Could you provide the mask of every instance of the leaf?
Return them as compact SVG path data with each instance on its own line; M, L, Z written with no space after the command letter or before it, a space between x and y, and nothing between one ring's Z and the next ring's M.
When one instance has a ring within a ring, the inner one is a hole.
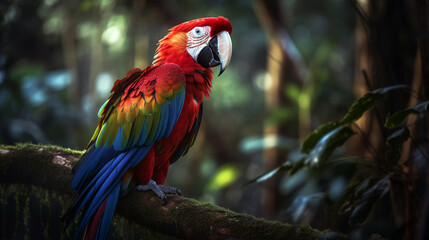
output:
M343 126L336 128L323 136L317 143L309 154L304 163L308 165L313 165L318 164L327 160L335 149L340 146L344 144L347 139L354 134L353 130L348 126Z
M410 133L409 128L405 127L396 131L387 138L387 139L386 159L393 165L397 164L397 163L401 156L402 148L402 144L410 137Z
M280 172L289 171L289 175L294 174L303 168L309 165L317 164L320 162L324 162L332 153L337 147L342 145L348 138L354 134L350 126L342 126L329 131L325 134L326 130L322 129L323 134L322 135L323 137L316 143L314 148L309 154L309 155L296 162L292 163L288 161L279 167L267 173L265 173L247 182L244 186L256 182L262 182L267 180ZM331 126L335 126L335 122L331 122L325 125L327 130L333 127ZM332 123L332 125L327 125Z
M411 88L407 85L401 84L397 84L399 85L394 85L386 87L376 89L372 91L371 92L371 93L375 93L386 94L394 90L411 90Z
M377 200L381 198L389 191L390 185L390 179L391 173L378 181L367 191L361 196L357 203L355 208L353 210L349 220L351 225L362 224L367 218L371 212Z
M363 114L365 112L370 109L374 106L379 103L379 101L385 98L385 94L379 93L375 93L371 92L366 94L361 98L360 98L354 102L343 119L341 120L341 124L349 124L359 119Z
M263 182L269 179L275 175L280 172L289 171L292 167L294 165L289 163L291 162L285 162L285 163L278 167L272 170L257 177L251 180L250 180L243 185L243 187L256 182L258 183Z
M289 175L292 175L299 171L306 166L304 163L304 158L300 161L299 161L292 165L289 171Z
M293 216L293 221L296 222L304 217L308 217L309 213L315 213L317 208L321 202L325 199L326 195L326 193L317 193L306 196L301 196L297 197L289 207L286 212L290 214Z
M379 101L385 98L388 93L395 90L401 90L405 89L408 90L411 88L406 85L395 85L387 87L381 88L372 91L366 94L354 102L343 119L341 120L341 124L349 124L359 119L363 114L365 112L370 109L374 106L379 103Z
M340 126L340 122L336 121L332 121L325 124L324 124L315 130L309 135L305 138L302 144L301 151L304 153L308 153L313 149L316 144L322 137L330 132L339 126Z
M426 101L419 104L409 108L396 112L386 119L385 126L389 128L393 128L398 126L402 124L405 120L408 115L413 114L417 114L419 119L423 118L427 112L428 111L429 101Z
M278 167L266 173L261 174L261 175L251 180L250 180L243 185L243 187L256 182L258 183L263 182L269 179L277 174L281 172L290 172L287 174L291 175L295 173L305 167L304 161L305 157L304 154L297 159L293 161L290 159Z
M409 137L410 136L410 132L407 126L396 131L390 135L387 139L387 144L390 145L396 145L401 144L406 141Z
M356 100L349 109L347 113L341 121L335 121L329 122L321 126L311 133L303 142L301 149L301 151L305 153L309 153L322 136L323 136L336 128L341 125L348 125L357 120L367 111L377 104L378 104L380 100L384 99L389 92L396 90L410 89L410 87L403 85L396 85L374 90L366 94L362 97Z

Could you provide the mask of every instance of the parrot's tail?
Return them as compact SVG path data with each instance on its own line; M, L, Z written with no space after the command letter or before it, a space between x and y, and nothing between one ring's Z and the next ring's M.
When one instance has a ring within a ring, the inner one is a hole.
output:
M84 238L85 240L100 239L105 239L107 235L108 231L116 206L120 193L121 185L119 182L112 192L102 203L92 218L89 222L86 230ZM76 234L79 235L81 234Z
M135 167L147 153L150 150L151 146L140 148L133 148L125 152L119 153L108 160L103 162L104 166L97 166L92 169L100 169L95 173L90 173L86 174L87 178L85 181L75 181L80 184L75 185L80 194L64 216L63 219L68 227L81 210L83 213L74 239L80 239L85 232L85 239L105 239L111 222L122 187L122 178L128 169ZM86 163L86 159L93 159L101 154L90 150L88 156L83 156L80 161ZM87 167L80 167L73 178L80 178L84 175L80 172L89 168Z

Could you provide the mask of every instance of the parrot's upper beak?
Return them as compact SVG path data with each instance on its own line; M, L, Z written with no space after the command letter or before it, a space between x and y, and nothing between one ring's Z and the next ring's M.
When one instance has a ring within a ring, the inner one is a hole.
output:
M231 58L232 52L232 42L229 34L227 31L223 31L215 36L209 40L208 45L201 50L197 58L197 62L201 65L205 67L212 67L220 65L220 71L219 76L222 74L229 64Z
M218 56L220 60L220 70L219 77L227 67L229 64L232 54L232 42L229 34L227 31L223 31L217 35L218 49Z

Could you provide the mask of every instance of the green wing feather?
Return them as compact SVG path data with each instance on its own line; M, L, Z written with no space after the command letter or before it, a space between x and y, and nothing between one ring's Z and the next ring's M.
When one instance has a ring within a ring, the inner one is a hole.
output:
M112 94L107 101L103 104L98 113L101 118L88 146L88 148L95 143L96 148L106 148L113 147L117 151L122 151L137 146L151 145L155 141L157 141L167 137L177 121L184 103L185 93L185 80L183 72L178 65L169 63L154 67L149 67L142 71L135 71L132 75L118 81L115 84L112 90Z

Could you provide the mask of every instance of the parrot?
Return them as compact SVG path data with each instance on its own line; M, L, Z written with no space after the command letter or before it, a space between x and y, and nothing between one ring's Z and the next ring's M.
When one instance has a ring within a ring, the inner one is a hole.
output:
M82 212L74 239L103 239L107 237L118 199L132 190L143 191L152 191L166 203L167 199L166 194L181 194L180 189L163 185L170 165L186 154L195 141L202 118L203 106L203 97L208 98L212 86L213 72L212 67L219 66L221 75L229 64L232 53L232 43L231 39L232 25L227 18L220 16L191 20L172 27L164 38L159 41L152 64L144 69L134 68L128 71L124 78L116 81L112 87L110 96L101 107L98 113L99 121L95 131L84 153L72 169L73 176L71 182L72 189L79 194L63 217L67 227Z

